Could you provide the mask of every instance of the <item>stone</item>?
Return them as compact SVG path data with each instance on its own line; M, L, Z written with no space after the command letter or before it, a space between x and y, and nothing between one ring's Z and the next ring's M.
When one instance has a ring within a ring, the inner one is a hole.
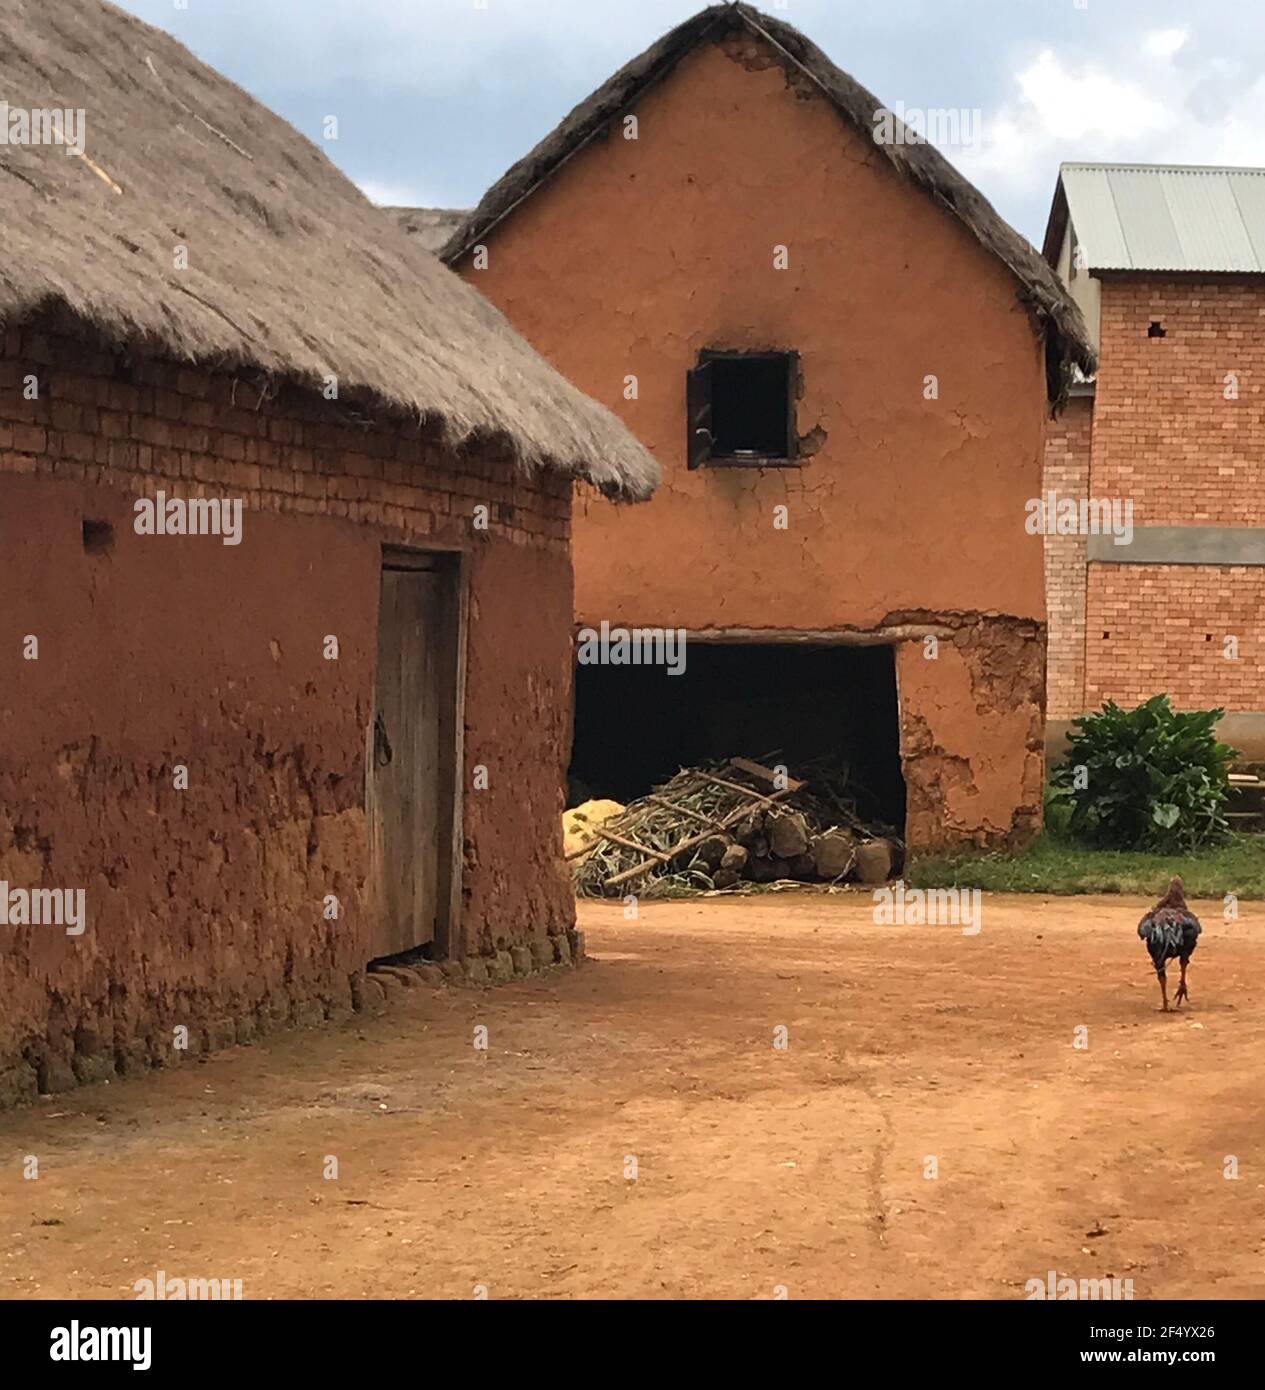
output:
M452 959L441 962L439 968L444 977L453 983L461 983L466 977L466 972L464 964L461 960Z
M250 1045L256 1040L258 1033L257 1024L253 1015L242 1015L235 1020L235 1038L238 1045Z
M735 878L740 877L749 860L749 850L741 844L730 844L720 862L720 871L734 871Z
M389 976L408 988L418 987L420 981L412 969L404 967L389 965L381 965L374 968L373 974Z
M442 987L445 983L447 978L442 967L436 964L420 964L412 967L421 983L431 987Z
M38 1084L35 1070L26 1064L19 1064L0 1072L0 1109L8 1108L20 1104L34 1101L38 1095Z
M488 972L491 983L497 985L506 983L514 978L514 966L512 958L508 950L499 950L488 960Z
M567 939L570 946L573 963L578 964L585 958L585 938L583 932L575 928L569 928L567 932Z
M305 1028L323 1025L326 1020L324 1007L318 999L308 999L297 1002L294 1007L293 1022L296 1027Z
M387 996L382 984L371 978L365 978L360 989L361 1009L372 1016L379 1016L385 1013L387 1005Z
M720 863L731 842L727 836L720 834L707 836L695 849L694 854L697 859L710 870L716 868Z
M570 943L566 935L552 937L556 961L561 964L568 965L572 964L572 956Z
M235 1021L231 1018L222 1018L213 1021L207 1025L204 1031L205 1041L205 1051L219 1051L235 1045L236 1039L236 1028Z
M892 852L891 847L886 840L873 840L858 846L856 852L857 871L859 880L866 884L881 884L890 877L892 868Z
M747 876L753 881L760 883L766 883L774 881L778 876L778 868L769 857L753 855L748 861Z
M114 1058L112 1054L102 1053L90 1053L88 1054L76 1054L71 1063L76 1078L80 1084L91 1084L113 1079L116 1074Z
M465 960L465 980L472 985L488 985L490 981L490 975L488 963L484 958L472 957Z
M74 1089L78 1083L71 1061L59 1056L48 1056L44 1063L42 1080L44 1093L55 1094Z
M513 965L514 974L519 977L532 974L534 963L531 951L526 945L517 945L510 948L510 954Z
M741 875L736 869L721 867L713 876L713 883L716 889L725 889L733 886L741 880Z
M826 881L833 881L845 873L852 864L854 844L850 835L840 830L831 830L815 837L811 847L817 877Z
M133 1041L116 1047L116 1072L122 1076L132 1076L147 1069L149 1065L148 1051L144 1042Z
M535 967L539 970L547 969L555 965L555 957L551 939L547 938L534 938L529 945Z
M809 840L806 822L803 816L793 811L769 812L766 818L766 828L771 856L790 860L808 851Z
M816 870L814 856L810 853L804 853L781 862L781 872L783 877L799 881L812 881L816 876Z

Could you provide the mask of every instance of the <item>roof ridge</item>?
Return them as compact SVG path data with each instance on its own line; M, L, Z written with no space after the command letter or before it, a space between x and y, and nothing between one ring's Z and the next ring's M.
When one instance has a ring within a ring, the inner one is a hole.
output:
M699 10L617 70L565 116L553 130L494 183L440 252L441 258L454 265L560 169L661 80L720 25L738 22L772 46L779 58L809 76L845 122L872 135L876 112L889 110L793 25L737 0ZM1035 248L1003 220L984 196L931 143L924 143L875 143L875 147L897 173L915 185L966 228L989 254L999 260L1019 283L1046 347L1047 383L1051 401L1064 401L1074 365L1092 374L1096 356L1078 306Z

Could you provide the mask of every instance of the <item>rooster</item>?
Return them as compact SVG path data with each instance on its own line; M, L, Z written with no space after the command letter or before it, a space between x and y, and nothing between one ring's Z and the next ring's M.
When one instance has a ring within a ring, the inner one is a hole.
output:
M1166 977L1166 962L1175 958L1180 961L1181 977L1175 998L1176 1005L1189 998L1186 980L1187 965L1201 931L1200 923L1187 905L1181 877L1173 877L1167 894L1140 920L1137 933L1145 943L1156 970L1161 991L1163 1012L1169 1010Z

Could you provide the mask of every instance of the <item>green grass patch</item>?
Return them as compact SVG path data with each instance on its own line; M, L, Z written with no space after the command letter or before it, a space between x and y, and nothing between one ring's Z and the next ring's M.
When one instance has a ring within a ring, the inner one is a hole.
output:
M1155 899L1162 895L1174 873L1182 876L1188 897L1220 898L1230 892L1242 899L1265 899L1265 835L1234 834L1223 844L1182 855L1108 850L1089 847L1046 833L1018 853L969 854L915 858L904 877L913 888L974 887L996 892L1027 892L1063 895L1094 893L1134 894Z

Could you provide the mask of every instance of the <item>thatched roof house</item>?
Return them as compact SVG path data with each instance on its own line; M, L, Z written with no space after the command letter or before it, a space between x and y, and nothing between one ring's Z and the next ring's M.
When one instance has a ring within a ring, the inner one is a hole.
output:
M635 430L663 467L667 483L644 508L578 507L571 535L577 624L660 625L689 633L689 673L658 684L612 666L577 665L571 775L597 795L628 801L684 765L776 747L790 767L822 756L846 765L914 850L1020 845L1040 822L1045 603L1040 539L1024 527L1030 499L1039 496L1047 420L1095 358L1080 312L1051 269L911 122L909 128L793 27L744 3L708 7L624 65L493 186L444 247L440 257L496 304L577 385L603 397ZM635 389L615 400L624 372Z
M570 534L576 477L620 498L645 498L658 466L618 419L567 382L483 298L365 199L310 142L164 35L99 0L5 0L0 15L0 357L0 606L23 655L0 685L0 883L17 906L0 937L0 1106L255 1038L266 1031L380 1011L403 979L498 981L573 962L581 948L559 837L572 680Z
M612 415L568 384L511 329L503 316L434 261L403 230L384 235L382 215L314 144L165 34L100 0L8 0L0 12L0 93L12 109L84 111L86 137L82 156L42 144L0 146L0 221L6 246L0 269L0 326L59 300L115 341L143 343L188 362L244 366L318 386L333 373L343 393L364 392L393 410L440 419L450 443L481 433L507 436L523 466L559 468L624 498L645 498L658 480L654 461ZM187 269L175 269L178 247L187 247Z
M582 148L605 133L611 123L704 42L713 41L732 30L746 29L775 48L786 65L809 78L850 125L872 142L877 113L886 109L880 100L830 60L822 50L791 25L741 3L712 5L678 26L624 66L571 111L560 124L489 189L471 214L456 228L439 255L453 265ZM876 143L872 146L904 176L955 217L1012 273L1046 338L1050 400L1063 400L1073 365L1088 375L1094 370L1094 353L1079 310L1037 250L998 215L989 202L931 143Z

